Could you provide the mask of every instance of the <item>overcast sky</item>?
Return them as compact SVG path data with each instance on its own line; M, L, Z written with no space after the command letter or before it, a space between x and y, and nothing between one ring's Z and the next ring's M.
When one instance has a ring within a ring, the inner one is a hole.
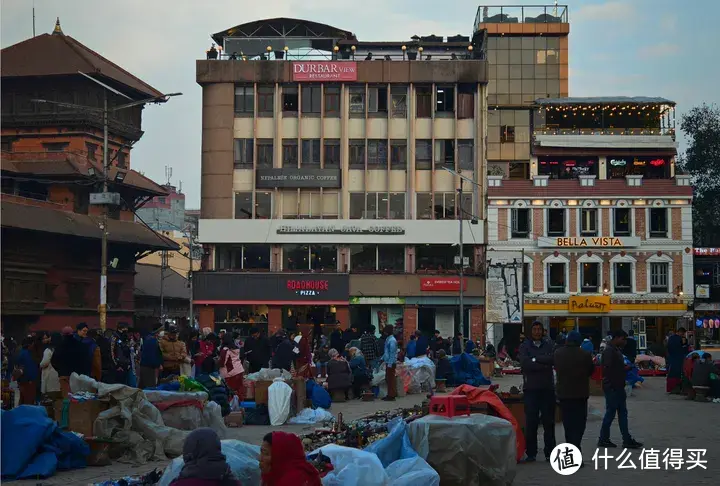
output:
M144 113L143 128L147 133L132 151L131 166L159 182L164 182L165 165L173 166L173 183L181 181L188 208L198 208L200 200L201 89L195 82L195 60L202 57L210 43L210 34L257 19L283 16L313 20L354 32L361 40L407 40L413 35L471 35L478 2L466 0L439 1L419 0L364 0L360 2L334 2L326 0L273 0L269 2L242 0L216 0L210 3L191 0L2 0L0 40L4 48L32 36L32 7L35 3L37 34L50 33L58 16L65 32L163 92L183 92L184 96L173 99L164 106L149 106ZM571 28L570 41L570 96L634 95L661 96L677 101L680 113L701 102L720 102L720 32L716 26L720 15L720 0L627 0L621 1L575 0L569 2ZM503 2L488 1L482 5L499 5ZM524 2L515 0L507 3L516 5Z

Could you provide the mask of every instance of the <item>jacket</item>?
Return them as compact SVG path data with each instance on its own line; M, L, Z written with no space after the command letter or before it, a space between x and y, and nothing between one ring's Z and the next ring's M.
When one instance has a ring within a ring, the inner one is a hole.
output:
M602 363L603 385L604 390L624 390L626 379L626 372L625 368L624 357L620 349L608 343L602 355Z
M330 335L330 348L335 349L341 353L344 351L345 342L344 344L343 336L340 330L336 329Z
M716 366L711 362L706 362L699 360L695 363L694 368L692 375L692 386L710 386L710 377L711 373L720 374L720 372Z
M518 354L518 360L521 366L523 377L523 390L550 390L554 388L553 365L553 360L554 345L549 339L543 338L537 346L532 339L527 339L521 344Z
M185 343L179 340L171 341L166 335L160 342L160 348L163 358L163 367L165 371L179 371L180 365L187 357L187 355Z
M328 390L345 389L351 386L352 382L352 377L350 367L347 361L334 359L328 363L328 377L327 375Z
M452 354L455 355L462 354L463 352L463 345L462 340L458 338L454 338L452 344Z
M436 367L436 373L435 378L439 380L442 379L449 383L453 382L454 374L450 360L447 356L446 358L438 359Z
M251 336L247 338L244 344L244 351L248 361L255 366L261 368L267 368L271 358L271 349L269 340L263 336L258 337L257 339Z
M88 350L86 345L72 335L63 336L61 344L55 350L51 359L51 364L57 371L59 377L68 377L74 372L83 375L83 371L86 366Z
M349 363L352 374L353 380L356 384L361 384L369 381L372 377L371 373L368 371L364 357L360 356L355 356L357 357L352 358Z
M626 344L623 349L624 354L629 360L633 365L637 356L637 341L632 337L628 337Z
M416 355L416 353L417 341L413 339L408 342L408 343L406 347L406 355L408 359L413 359Z
M295 343L286 338L278 345L272 360L272 368L277 369L283 369L289 371L297 353L292 352L296 348Z
M163 363L163 359L158 341L153 335L148 335L143 340L141 349L140 364L141 366L149 368L158 369Z
M422 335L417 338L416 342L417 341L415 353L415 357L426 357L428 349L428 337Z
M330 358L329 357L328 351L321 348L321 349L317 350L315 354L314 353L315 362L321 363L325 364L325 363L329 362Z
M100 348L101 358L101 367L103 372L114 372L116 368L113 360L112 353L112 344L110 340L103 336L99 336L97 342L99 350Z
M243 373L244 369L240 357L240 353L239 349L230 349L226 347L221 348L220 361L220 373L223 378L230 378Z
M586 338L587 339L584 339L581 345L581 348L589 353L594 353L594 346L591 340Z
M374 361L378 356L377 343L377 339L372 333L366 332L361 336L360 341L361 341L360 348L363 354L368 361Z
M591 354L574 343L570 343L557 349L554 354L554 365L557 377L556 390L557 397L560 399L580 399L589 397L589 380L593 373L595 368Z
M15 361L15 366L19 367L23 369L23 374L16 380L20 383L35 382L39 379L39 367L37 362L35 362L31 353L28 349L21 349Z
M395 337L391 335L386 338L384 348L384 353L382 357L382 361L388 366L392 366L396 365L397 361L398 348L397 341Z

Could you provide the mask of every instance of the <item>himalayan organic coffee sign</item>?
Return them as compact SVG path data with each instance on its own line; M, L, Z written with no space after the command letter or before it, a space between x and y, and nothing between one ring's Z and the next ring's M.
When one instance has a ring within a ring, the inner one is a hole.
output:
M293 81L315 82L332 81L357 81L357 63L353 61L308 61L304 62L293 62L292 66L293 70Z

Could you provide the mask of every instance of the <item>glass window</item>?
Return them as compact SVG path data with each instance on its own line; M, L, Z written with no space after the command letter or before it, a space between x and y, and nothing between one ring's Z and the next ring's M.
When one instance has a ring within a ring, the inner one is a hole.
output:
M444 113L452 114L455 111L454 106L455 103L454 94L455 91L453 87L447 86L436 86L436 112L441 114Z
M365 169L365 140L361 139L351 139L349 142L349 169Z
M258 86L258 115L262 117L272 117L275 111L274 104L274 93L275 89L274 86Z
M416 89L416 118L432 118L432 92L430 87L426 86L418 86Z
M319 114L321 110L321 85L303 85L301 94L302 106L302 110L303 114Z
M597 209L593 208L581 208L581 226L580 230L581 236L598 236L597 213Z
M615 263L614 288L614 293L632 293L632 263Z
M282 89L283 112L284 116L292 116L297 114L298 110L298 88L295 84L291 86L283 86Z
M554 237L562 237L566 236L566 218L565 209L552 208L547 210L547 236Z
M235 219L252 219L253 217L252 192L239 192L235 194Z
M406 193L390 193L389 206L389 219L405 219L405 207Z
M407 165L407 144L406 140L402 139L396 140L391 140L391 162L390 169L405 169Z
M383 117L387 116L387 104L388 100L387 93L387 86L372 86L368 88L368 112L376 115L380 113Z
M340 117L341 99L341 95L340 97L341 90L340 86L334 85L324 85L324 98L325 104L324 109L326 117Z
M329 168L340 168L340 139L324 139L324 167Z
M431 140L416 139L415 152L415 162L417 170L430 169L432 168L432 147Z
M444 165L449 167L454 168L455 149L454 144L454 140L451 139L441 140L435 140L435 166L439 167Z
M274 156L273 155L273 139L259 139L256 141L257 157L257 168L272 168Z
M253 159L254 139L234 139L234 165L236 169L248 168L252 169L253 165Z
M435 193L434 210L435 219L456 219L455 211L456 194L453 192L439 193Z
M309 258L309 246L300 244L287 244L282 245L283 257L283 269L287 271L295 271L308 270L310 269Z
M597 293L599 290L599 263L589 262L581 264L581 291L584 293Z
M303 191L301 189L300 195L299 216L297 217L304 219L317 219L322 217L322 196L319 192Z
M365 210L365 192L359 193L350 193L349 202L349 215L350 219L363 219L364 214Z
M510 179L529 180L529 161L515 161L509 163L509 169L508 173Z
M255 219L272 219L272 192L256 192L255 197Z
M378 245L378 270L385 272L390 272L405 273L405 245L387 244L385 245Z
M366 95L364 86L354 86L350 88L349 97L350 95L350 114L357 116L364 116L366 107L365 104L365 95Z
M523 291L525 293L529 293L530 291L530 281L531 277L530 272L530 264L528 263L523 263L522 275Z
M458 155L458 165L460 170L467 171L474 171L474 143L472 139L467 140L458 140L458 145L457 149Z
M364 273L371 273L377 271L377 245L363 245L355 244L350 246L350 266L351 272Z
M297 140L293 138L294 139L283 139L282 144L282 159L283 167L291 167L295 168L298 164L298 149Z
M328 219L337 219L339 216L339 200L340 194L335 192L323 192L322 196L323 202L322 213L322 217Z
M666 208L650 208L650 238L668 238L667 210Z
M515 143L515 126L504 125L500 127L500 139L501 143Z
M368 140L367 145L367 167L376 169L381 168L387 168L388 161L387 144L387 140Z
M416 193L416 207L417 219L433 219L432 194L430 193Z
M457 107L457 115L458 119L470 119L474 118L475 96L477 89L476 85L472 83L463 83L458 84Z
M405 271L405 245L350 245L350 264L352 272L363 273L373 273L378 271L386 273L396 272L401 273Z
M403 118L407 117L407 86L392 86L391 89L392 117Z
M531 213L529 208L513 208L511 214L511 238L528 238L531 231Z
M650 281L651 292L660 292L664 293L668 292L669 284L669 263L651 263L650 268Z
M243 245L242 250L242 270L270 270L270 263L271 245L266 245L258 244L256 245Z
M551 179L576 179L581 175L593 175L597 176L598 170L598 162L597 158L570 158L548 157L539 157L538 161L539 163L538 173L541 175L549 175Z
M252 116L254 113L254 89L252 85L248 86L235 86L234 109L236 115L247 115Z
M366 193L366 205L365 212L362 219L386 219L387 209L387 196L383 193ZM381 194L384 196L384 208L381 200L379 203L378 199Z
M337 246L329 244L315 244L310 246L310 269L314 271L327 272L337 272Z
M449 270L455 270L454 258L458 255L458 249L453 245L435 245L427 244L425 245L418 245L415 247L416 257L416 269L418 273L437 272L443 273ZM464 249L463 254L471 255Z
M613 229L613 235L617 237L622 236L631 236L632 232L631 217L631 208L614 208Z
M547 283L548 293L566 293L566 278L565 263L551 263L547 265Z
M302 142L302 161L301 163L303 167L320 167L320 160L321 156L320 151L320 139L304 139Z

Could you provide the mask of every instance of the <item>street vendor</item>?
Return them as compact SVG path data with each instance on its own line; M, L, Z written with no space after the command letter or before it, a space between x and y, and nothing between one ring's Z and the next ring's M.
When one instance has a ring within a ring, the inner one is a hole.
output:
M261 446L259 463L262 476L262 486L322 486L319 472L307 461L301 440L294 434L283 432L273 432L265 435Z

